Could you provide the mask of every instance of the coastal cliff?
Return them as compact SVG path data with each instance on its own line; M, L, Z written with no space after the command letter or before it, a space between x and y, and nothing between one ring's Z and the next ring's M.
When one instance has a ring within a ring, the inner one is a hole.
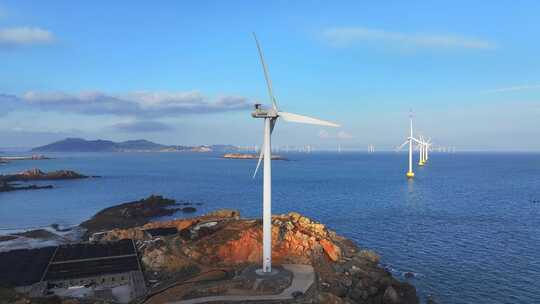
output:
M273 250L272 257L275 264L298 264L311 265L316 273L317 280L308 294L285 303L379 303L386 304L409 303L418 303L416 291L412 285L399 281L378 265L379 257L375 252L359 248L353 241L338 235L323 224L319 223L297 213L293 212L286 214L273 216L272 235ZM141 261L149 277L159 282L163 282L179 273L194 272L198 273L221 269L237 272L249 265L257 265L262 259L262 222L258 220L240 218L240 212L233 210L222 210L198 217L161 222L151 222L139 227L127 229L114 229L101 235L101 240L108 241L127 239L135 239L140 249ZM227 282L217 282L210 286L184 286L181 290L173 288L155 295L149 303L160 303L185 297L215 295L226 290ZM157 242L146 231L159 228L177 228L178 234L160 238Z
M80 226L88 230L81 242L103 246L132 240L144 276L146 292L133 303L157 304L188 300L195 301L185 303L207 303L206 299L217 298L234 299L233 303L281 303L344 304L348 303L379 304L411 304L419 302L415 289L412 285L398 280L380 266L378 254L370 250L361 248L351 240L339 235L321 223L295 212L272 216L272 256L274 269L278 269L279 276L262 279L254 275L254 270L260 267L262 248L262 220L241 218L239 211L228 209L217 210L200 216L163 221L155 220L156 216L169 215L182 209L174 206L190 206L190 202L178 202L158 196L151 196L143 200L126 203L104 209ZM78 298L54 295L43 298L33 298L0 288L0 293L10 293L10 297L23 303L42 303L46 301L51 304L106 303L94 297ZM50 232L38 230L10 237L50 238ZM301 291L296 289L299 284L296 279L305 285ZM296 269L306 272L302 274L290 273ZM83 288L94 288L90 285Z

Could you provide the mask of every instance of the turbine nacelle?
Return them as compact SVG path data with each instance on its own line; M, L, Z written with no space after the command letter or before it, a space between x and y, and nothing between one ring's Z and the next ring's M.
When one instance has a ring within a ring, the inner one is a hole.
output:
M251 114L253 118L276 118L279 116L278 115L277 111L273 108L267 109L260 104L255 104L255 109Z

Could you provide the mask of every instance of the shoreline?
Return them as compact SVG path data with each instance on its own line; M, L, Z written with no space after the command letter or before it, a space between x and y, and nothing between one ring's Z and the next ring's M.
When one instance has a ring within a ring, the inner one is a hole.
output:
M247 284L253 284L250 278L239 274L246 271L248 265L257 265L261 258L262 246L262 223L260 219L242 218L239 211L227 209L218 210L202 215L163 221L154 217L173 204L177 206L190 206L189 202L175 202L159 196L152 196L142 200L115 205L97 212L93 217L70 229L52 225L45 229L39 229L16 234L19 238L41 240L44 249L53 246L69 248L78 244L109 246L128 239L133 241L147 281L147 299L149 304L198 298L211 297L227 298L229 294L217 291L234 280L242 280ZM316 285L315 289L305 287L306 292L298 295L283 291L292 281L284 281L277 285L269 281L264 286L287 297L293 303L300 303L296 299L312 299L319 303L346 303L342 299L349 299L353 304L357 301L382 299L395 300L399 303L408 304L418 303L417 291L413 286L397 279L380 264L380 258L376 252L360 248L354 241L338 235L323 224L293 212L273 216L273 257L275 266L284 265L310 265L315 276L319 278L308 285ZM168 286L172 276L181 281L186 279L184 272L188 269L195 276L224 267L237 274L219 279L210 284L196 284L190 288L176 288L174 284ZM261 293L241 289L239 294L245 294L245 299L264 299ZM182 296L172 295L182 290ZM84 231L85 226L93 230ZM162 291L164 284L169 287Z

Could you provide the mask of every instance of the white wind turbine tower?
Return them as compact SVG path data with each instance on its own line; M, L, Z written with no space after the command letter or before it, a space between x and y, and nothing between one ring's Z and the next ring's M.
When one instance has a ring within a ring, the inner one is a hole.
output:
M406 174L407 178L412 178L414 177L413 166L413 142L415 142L419 143L419 141L413 137L413 119L412 111L409 116L410 118L410 132L409 136L405 142L398 147L399 151L404 145L408 144L409 146L409 152L408 150L409 158L409 163L408 170Z
M425 156L424 154L425 159L424 162L427 162L429 159L429 150L430 150L432 145L431 138L428 138L425 143L425 152L424 150Z
M264 158L263 193L263 264L262 273L267 274L272 272L271 261L271 224L271 135L278 119L281 118L285 121L333 127L340 127L334 123L296 114L284 112L278 110L277 103L272 91L272 85L264 59L263 54L255 33L253 34L257 47L267 86L268 92L272 105L271 109L265 109L259 104L255 104L255 111L251 113L253 118L264 118L264 141L256 168L253 177L257 176L256 175L262 159Z

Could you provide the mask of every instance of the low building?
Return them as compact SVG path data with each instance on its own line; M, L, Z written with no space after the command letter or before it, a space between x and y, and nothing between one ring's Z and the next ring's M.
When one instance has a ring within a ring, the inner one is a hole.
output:
M65 297L86 297L127 303L146 294L146 285L133 240L122 240L116 242L71 244L25 251L24 258L20 259L21 253L8 252L3 254L17 266L4 265L4 257L0 257L0 271L6 269L12 274L19 269L25 274L16 279L9 279L10 275L0 275L0 284L5 283L10 286L15 286L19 292L25 292L32 296L40 296L53 293ZM33 265L27 267L22 263L28 263L34 257Z

